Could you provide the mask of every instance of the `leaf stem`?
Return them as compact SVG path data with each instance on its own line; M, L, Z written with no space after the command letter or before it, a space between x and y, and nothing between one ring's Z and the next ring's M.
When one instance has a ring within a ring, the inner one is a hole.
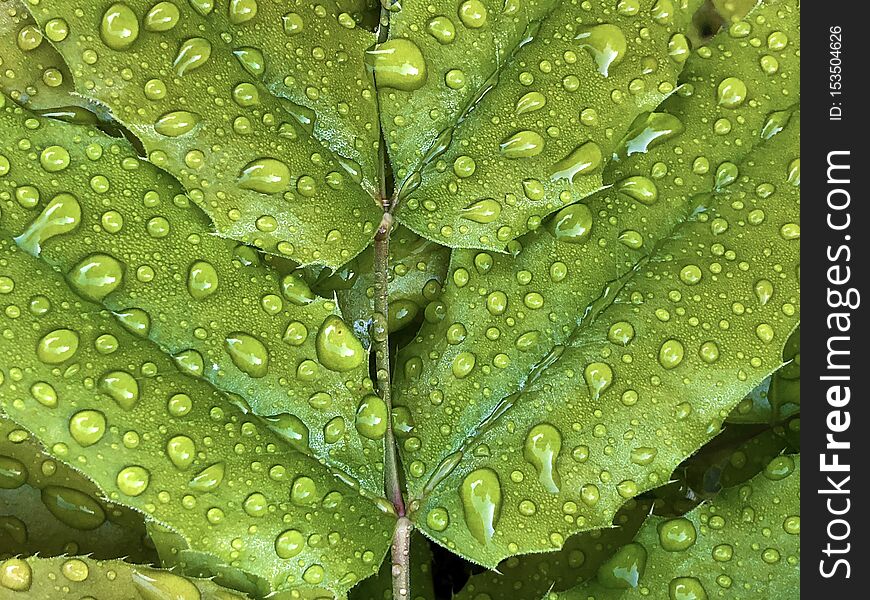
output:
M410 593L410 542L413 525L407 517L402 516L398 519L391 547L391 571L393 587L393 600L406 600Z

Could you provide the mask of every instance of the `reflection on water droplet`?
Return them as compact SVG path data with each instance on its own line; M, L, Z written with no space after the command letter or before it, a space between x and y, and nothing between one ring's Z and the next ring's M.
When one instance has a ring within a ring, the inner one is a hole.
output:
M122 3L114 3L103 14L100 27L100 34L105 44L115 50L123 50L130 47L138 37L139 31L138 18L131 8Z
M13 239L22 250L33 256L39 256L43 244L52 237L74 231L79 225L81 221L81 208L79 203L73 195L66 193L60 193L52 199L39 215L27 228L23 233Z
M488 544L492 539L500 517L502 502L502 494L500 482L497 475L493 470L486 468L473 470L463 479L459 492L467 527L474 537L482 544Z
M395 38L378 45L373 49L366 52L365 62L373 70L376 82L379 87L391 88L409 92L420 88L425 84L427 77L427 64L419 47L409 39L401 38Z
M586 49L595 61L599 72L607 78L610 68L619 64L623 59L627 50L626 38L620 28L611 24L602 24L586 28L576 35L574 39L580 41L580 47Z
M527 435L524 447L524 458L535 467L542 485L551 493L558 493L561 485L559 473L556 468L558 456L561 450L562 442L562 437L559 431L554 426L547 423L542 423L532 428Z

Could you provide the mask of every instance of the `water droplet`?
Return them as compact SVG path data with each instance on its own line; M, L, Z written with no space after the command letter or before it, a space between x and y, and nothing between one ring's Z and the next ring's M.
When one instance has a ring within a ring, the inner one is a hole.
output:
M575 40L581 41L580 47L586 49L595 61L599 72L607 78L610 68L619 64L623 59L627 50L626 38L620 28L611 24L602 24L586 28L575 36Z
M81 206L75 197L68 193L61 193L54 197L40 214L27 228L22 234L14 238L17 245L23 250L33 256L39 256L43 244L52 237L74 231L79 225L81 221Z
M199 590L193 582L171 572L137 568L132 571L131 579L136 589L144 600L201 600L202 596Z
M86 562L79 559L68 559L61 566L61 572L66 579L73 582L81 582L87 579L89 575L89 568Z
M186 40L182 43L175 59L173 63L173 67L178 76L182 76L186 73L202 67L209 59L211 54L212 48L211 44L207 39L200 37L194 37Z
M684 357L684 347L680 341L673 339L669 339L663 343L660 348L658 360L662 367L666 369L672 369L678 366L682 361Z
M658 535L661 546L664 550L671 552L677 552L684 551L694 545L697 537L697 533L694 524L689 520L685 518L676 518L661 523L658 527Z
M24 464L15 458L0 455L0 489L16 489L27 483L28 471Z
M635 335L634 327L629 323L625 321L621 321L613 324L608 331L608 339L613 343L618 345L627 346L633 339Z
M83 492L75 489L57 486L46 486L41 493L41 499L46 508L61 522L75 529L88 531L100 527L106 520L105 512L98 502Z
M459 18L465 26L471 29L477 29L482 27L486 24L487 18L487 10L484 4L479 0L467 0L460 5L458 12Z
M307 451L309 447L310 433L308 427L297 416L287 413L283 413L276 416L266 417L270 427L289 441L292 446L302 451Z
M304 548L305 539L302 533L294 529L290 529L283 532L276 538L275 545L276 554L283 559L287 559L292 558L299 554Z
M718 85L717 92L718 104L723 107L733 109L739 107L746 99L747 93L747 89L745 84L742 80L735 77L729 77L722 80Z
M248 73L255 76L261 76L265 71L265 57L259 49L252 47L244 47L233 50L233 54Z
M598 582L607 589L627 589L636 588L644 573L647 559L646 549L638 543L629 543L621 548L607 561L600 566L597 573Z
M492 469L482 468L470 472L463 480L459 491L467 527L473 536L482 544L487 544L491 541L496 529L500 515L502 503L502 494L500 482L497 475Z
M158 119L154 126L156 132L162 135L170 137L177 137L185 134L191 131L199 122L199 116L188 111L173 111L165 114Z
M452 364L452 374L458 379L462 379L468 376L474 368L476 361L476 356L470 352L461 352L454 357Z
M559 493L561 483L556 462L562 446L562 437L559 431L552 424L543 423L533 427L527 435L524 447L524 456L527 461L534 466L538 473L540 483L551 493Z
M491 223L499 218L501 211L501 204L495 200L490 198L485 198L468 205L462 211L462 217L469 220L479 223Z
M678 577L671 580L669 584L669 600L707 600L708 596L702 584L697 578L691 577Z
M622 145L626 156L638 153L644 153L667 140L675 137L684 131L684 125L678 118L668 113L652 112L639 115L632 124Z
M232 361L237 368L251 377L260 378L268 374L269 354L265 345L258 339L244 332L232 332L225 339L225 347Z
M546 98L542 93L535 91L524 94L517 102L515 108L515 113L517 116L538 110L544 107L546 103Z
M373 71L378 87L392 88L409 92L420 88L425 84L427 77L427 64L419 47L409 39L401 38L395 38L378 45L374 49L367 51L365 59L366 63Z
M26 592L31 588L33 576L31 567L24 559L16 558L9 558L0 563L0 587L5 588L14 592Z
M642 176L632 176L620 181L617 185L618 191L645 205L650 205L656 202L658 198L658 190L654 182L649 178Z
M695 285L699 283L703 276L701 269L697 265L689 264L682 268L679 274L680 280L687 285Z
M53 408L57 406L58 402L58 397L55 389L49 384L41 381L33 384L30 389L31 395L41 404L49 408Z
M98 386L100 391L108 395L122 408L126 410L130 410L134 408L138 401L140 396L139 384L134 376L125 371L118 370L109 372L101 378Z
M614 377L613 371L607 363L599 362L594 362L587 365L584 370L584 375L590 395L595 399L599 398L602 393L613 383Z
M533 131L528 130L524 130L516 133L502 141L500 145L500 152L507 158L512 159L527 158L536 156L543 151L545 142L541 135Z
M183 470L189 467L193 462L195 458L195 445L192 439L184 435L178 435L171 438L166 445L166 453L170 460L178 469Z
M106 254L93 254L80 261L68 274L68 280L71 286L82 296L90 300L99 302L122 284L124 266L115 258Z
M72 358L79 348L79 337L77 333L68 329L57 329L47 334L41 338L37 345L37 357L44 363L53 365L62 363Z
M256 0L230 0L228 8L228 14L230 22L234 25L238 25L249 21L256 16L258 7Z
M118 474L116 480L117 487L125 495L133 497L141 495L148 487L150 480L150 473L144 468L140 466L130 466L122 469Z
M553 181L565 180L575 184L577 176L587 175L593 172L601 165L602 159L602 155L600 147L595 143L590 141L579 146L561 160L555 163L550 169L549 176Z
M800 157L791 161L788 166L787 175L787 181L794 186L800 186Z
M593 223L593 216L591 211L587 205L582 203L577 203L566 207L562 209L552 218L551 225L553 234L558 241L577 244L585 241L590 235Z
M363 346L355 336L352 329L340 318L334 315L330 315L325 319L316 336L315 345L317 356L321 364L332 371L343 372L353 370L364 362L366 355Z
M388 414L386 405L380 397L371 394L364 397L360 403L356 412L355 421L355 426L358 432L363 436L369 439L376 440L380 439L385 435L388 424Z
M161 1L156 4L149 10L144 19L144 24L146 31L157 32L163 32L168 31L175 27L179 21L180 17L180 12L176 5L168 1Z
M105 433L106 427L106 420L104 415L100 412L93 410L83 410L76 413L70 418L69 425L69 431L74 440L81 446L86 447L93 445L100 441Z
M670 39L668 45L668 54L676 63L681 64L685 62L689 57L690 49L687 38L682 33L675 33Z
M456 38L456 31L453 23L447 16L436 16L429 21L427 25L427 30L439 43L443 45L451 43Z
M61 171L67 168L70 163L70 156L68 152L63 146L53 145L45 148L40 154L40 164L45 171L52 173Z
M219 487L223 480L225 475L225 465L222 461L211 465L202 470L198 473L189 481L188 486L193 490L197 492L210 492Z
M191 265L188 272L187 285L188 291L193 298L197 300L202 300L210 296L216 292L219 284L219 278L216 270L210 263L203 261L197 261Z
M122 3L115 3L108 8L103 15L100 28L100 33L105 45L114 50L124 50L130 47L138 37L139 31L138 18L131 8Z
M268 157L254 160L250 162L241 170L238 180L239 187L264 194L275 194L286 190L291 177L289 167L283 162L277 159Z
M657 454L657 449L652 447L638 447L632 449L630 457L632 463L644 466L651 464L654 460Z
M426 519L426 523L432 530L440 532L446 530L450 523L449 514L445 508L440 507L436 507L428 512Z

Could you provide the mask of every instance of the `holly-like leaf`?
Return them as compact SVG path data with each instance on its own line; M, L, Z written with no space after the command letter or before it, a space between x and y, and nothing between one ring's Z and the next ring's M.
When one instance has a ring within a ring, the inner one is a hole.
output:
M561 287L568 294L582 288L574 277L551 276L577 272L582 278L594 262L556 261L534 253L536 237L527 244L537 270L523 269L523 250L513 262L498 269L452 259L452 290L448 286L441 301L456 308L440 322L424 329L404 357L398 402L409 408L417 429L403 445L412 504L426 533L448 546L466 549L465 556L489 566L510 555L561 546L566 536L586 528L605 526L623 500L666 481L675 466L713 436L735 403L782 364L782 346L798 322L799 194L798 116L790 126L741 162L739 180L717 192L711 176L707 194L696 198L662 237L654 238L652 251L617 282L606 282L569 319L557 318L567 303L550 290ZM614 208L601 207L589 212L602 232L582 238L576 248L616 248L622 226ZM436 343L438 367L417 348L431 350ZM530 368L522 351L531 349L539 358ZM525 514L517 507L527 500L536 507ZM516 355L524 369L513 366Z
M342 158L305 130L282 101L271 95L254 65L258 59L226 40L233 38L222 31L213 1L156 5L146 0L131 0L125 3L89 3L80 7L61 1L40 2L29 7L42 28L62 30L53 42L69 64L77 92L107 106L115 117L143 142L151 161L174 175L209 216L222 236L243 240L301 262L338 266L360 252L373 237L380 211L370 193L361 187L362 173L353 167L344 168ZM252 14L241 6L260 6L255 2L231 2L229 19L244 19ZM270 28L269 38L281 32L281 19L257 20ZM338 46L317 54L332 61ZM239 29L251 28L256 15L239 23ZM305 67L285 63L285 68L296 71ZM285 29L297 19L287 16Z
M599 569L596 580L559 594L553 593L546 596L548 600L601 600L640 598L781 598L792 597L800 587L800 456L783 455L770 462L763 472L744 485L726 490L711 503L702 505L684 516L671 519L651 517L644 525L633 542L622 547Z
M27 431L0 415L0 559L20 554L36 554L43 556L86 554L99 558L125 558L138 562L151 563L156 557L154 551L145 541L145 530L142 515L125 507L105 501L96 487L79 472L49 456ZM50 403L52 399L50 394L42 398Z
M73 295L63 277L4 237L0 254L6 312L17 316L4 326L0 358L7 374L0 386L0 407L16 422L29 430L58 458L85 471L111 501L131 507L178 533L195 549L264 581L269 588L341 593L375 570L388 545L392 520L375 498L361 496L362 490L299 450L272 429L277 425L244 412L206 382L185 376L152 343L126 331L111 314ZM46 404L39 401L47 393L57 400Z
M421 234L450 246L502 250L509 241L540 226L542 217L601 188L603 168L628 124L639 114L652 110L675 88L677 76L689 50L681 30L690 16L684 2L586 2L546 0L519 2L469 0L430 7L423 3L414 3L391 18L391 38L372 52L376 80L379 86L385 133L401 182L397 215L401 222ZM420 101L435 107L432 111L418 110Z
M75 600L82 598L117 598L142 599L173 598L181 600L207 599L212 600L245 600L247 596L222 587L207 579L190 579L167 571L116 560L102 561L86 556L49 558L10 558L0 563L0 600L30 599Z
M0 113L0 130L6 132L0 150L10 164L8 174L0 182L0 189L10 200L0 216L0 228L15 238L18 246L64 272L73 289L113 311L132 330L157 342L186 372L206 378L222 390L236 394L257 414L274 417L275 428L286 432L303 450L347 473L376 494L382 489L381 461L383 441L375 435L364 437L354 427L356 409L370 391L366 352L341 318L335 303L316 297L302 280L292 275L279 277L264 268L253 249L212 235L207 219L188 199L175 181L137 156L130 145L89 128L37 117L11 104Z

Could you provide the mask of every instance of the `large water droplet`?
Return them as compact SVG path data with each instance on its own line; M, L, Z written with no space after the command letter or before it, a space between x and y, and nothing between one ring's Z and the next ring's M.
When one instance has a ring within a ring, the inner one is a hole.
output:
M366 52L365 60L367 65L373 69L376 82L379 87L392 88L404 91L413 91L423 86L427 78L427 64L419 47L409 39L397 38L385 42Z
M250 21L256 16L258 8L257 0L230 0L228 8L228 13L229 19L232 24L237 25Z
M86 447L93 445L100 441L105 433L106 427L106 420L104 415L100 412L93 410L82 410L73 415L70 419L69 424L69 431L74 440L81 446Z
M124 268L122 264L115 258L106 254L92 254L78 263L68 274L68 281L75 291L87 299L99 302L118 287L122 283Z
M17 245L26 252L34 256L39 256L42 244L52 237L70 232L76 229L81 221L81 206L75 197L67 193L61 193L54 197L40 214L28 227L22 234L14 238Z
M669 595L669 600L708 600L708 596L705 589L699 580L693 577L678 577L671 580L668 587Z
M591 211L587 205L582 203L577 203L566 207L562 209L553 217L551 226L553 234L558 241L577 244L585 241L590 235L593 224L593 216Z
M745 84L742 80L735 77L729 77L722 80L719 84L717 90L718 105L732 109L739 107L745 101L747 94L747 89Z
M171 572L137 568L133 570L131 578L136 589L144 600L201 600L202 596L199 590L193 582Z
M663 343L660 348L658 361L666 369L672 369L678 366L682 361L684 357L684 349L683 345L680 341L673 339L669 339Z
M166 445L166 453L172 463L179 469L183 470L189 467L195 459L195 445L192 439L184 435L178 435L171 438Z
M185 134L189 132L196 126L199 121L199 115L188 111L174 111L165 114L158 119L154 126L156 132L162 135L170 137L177 137Z
M99 503L88 495L78 490L59 486L46 486L41 493L41 500L45 507L61 522L75 529L84 530L92 530L98 528L105 522L106 516L105 512Z
M276 416L266 417L269 427L287 439L292 446L304 452L309 450L310 432L307 426L297 416L287 413L283 413Z
M169 31L176 26L180 18L180 11L174 3L167 1L161 1L156 4L149 10L144 19L144 24L146 31L159 32Z
M289 168L285 163L277 159L268 157L254 160L250 162L241 170L238 180L239 187L265 194L276 194L287 189L291 176Z
M689 520L685 518L676 518L661 523L658 527L658 535L661 546L664 550L671 552L677 552L684 551L691 547L696 542L697 534L694 524Z
M196 261L190 267L188 272L187 285L188 291L193 298L197 300L202 300L212 295L217 291L219 283L219 277L213 265L205 261Z
M549 174L551 180L566 180L574 184L577 176L587 175L595 170L601 165L602 159L602 155L600 147L595 143L590 141L579 146L561 160L554 164L551 168Z
M15 458L0 455L0 489L16 489L27 483L28 471L25 465Z
M267 348L260 340L244 332L232 332L225 338L225 347L232 361L241 371L254 378L264 377L268 373L269 355Z
M562 446L562 437L559 431L552 424L543 423L533 427L527 435L524 446L524 458L534 466L538 473L540 483L551 493L558 493L561 485L560 477L556 467L556 462Z
M276 538L275 545L276 554L283 559L287 559L292 558L300 553L304 549L305 543L305 538L299 531L292 529L283 532Z
M653 112L640 115L635 120L629 130L622 145L626 156L636 153L644 153L667 140L677 136L684 131L684 125L678 118L668 113L660 113Z
M618 191L628 196L636 201L646 205L652 205L658 198L658 190L654 182L649 178L642 176L632 176L620 181L617 185Z
M357 368L365 359L365 351L361 343L355 336L352 329L338 316L330 315L324 321L316 336L315 347L318 359L322 365L333 371L344 372Z
M539 155L543 151L545 143L543 137L534 131L524 130L516 133L502 141L500 145L500 150L503 156L512 159L526 158Z
M611 366L603 362L594 362L587 365L584 370L584 375L590 395L595 399L599 398L602 393L613 384L614 376Z
M610 589L628 589L637 587L645 569L647 558L647 553L644 547L637 543L630 543L619 549L608 561L601 565L597 573L598 582L604 587Z
M118 370L109 372L101 378L98 386L100 391L108 395L122 408L126 410L130 410L136 406L140 396L139 384L135 377L126 371Z
M186 73L202 67L210 58L212 48L211 44L207 39L200 37L195 37L185 40L181 45L177 55L173 63L173 67L178 76L182 76Z
M623 59L627 50L626 38L620 28L611 24L602 24L587 28L576 35L574 39L580 41L580 47L586 49L595 61L599 72L606 77L609 73L610 68L619 64Z
M223 480L225 475L225 464L222 462L218 462L207 467L199 472L189 481L188 486L193 490L199 492L210 492L219 487Z
M120 491L126 495L133 497L138 496L145 492L150 482L150 473L144 468L140 466L130 466L122 469L118 474L116 479L116 483Z
M381 438L385 435L389 418L386 405L380 397L369 394L360 403L356 413L355 424L357 431L363 436L370 439L376 440Z
M77 351L79 347L79 337L77 333L68 329L57 329L47 334L41 338L37 345L37 356L42 363L51 364L60 364L71 358Z
M123 50L131 46L137 38L139 33L139 27L138 18L131 8L122 3L114 3L104 13L101 21L100 32L102 39L107 46L115 50Z
M0 563L0 587L16 592L26 592L31 588L33 579L32 569L28 563L23 559L19 558L9 558Z
M491 198L485 198L468 205L462 211L462 217L475 222L484 224L496 221L500 215L502 207L500 203Z
M515 108L515 114L519 115L538 110L544 107L546 103L546 98L542 93L535 91L524 94L517 102Z
M459 492L467 527L473 536L482 544L488 544L492 539L500 516L502 504L502 492L499 478L493 470L486 468L481 468L471 472L463 479Z

